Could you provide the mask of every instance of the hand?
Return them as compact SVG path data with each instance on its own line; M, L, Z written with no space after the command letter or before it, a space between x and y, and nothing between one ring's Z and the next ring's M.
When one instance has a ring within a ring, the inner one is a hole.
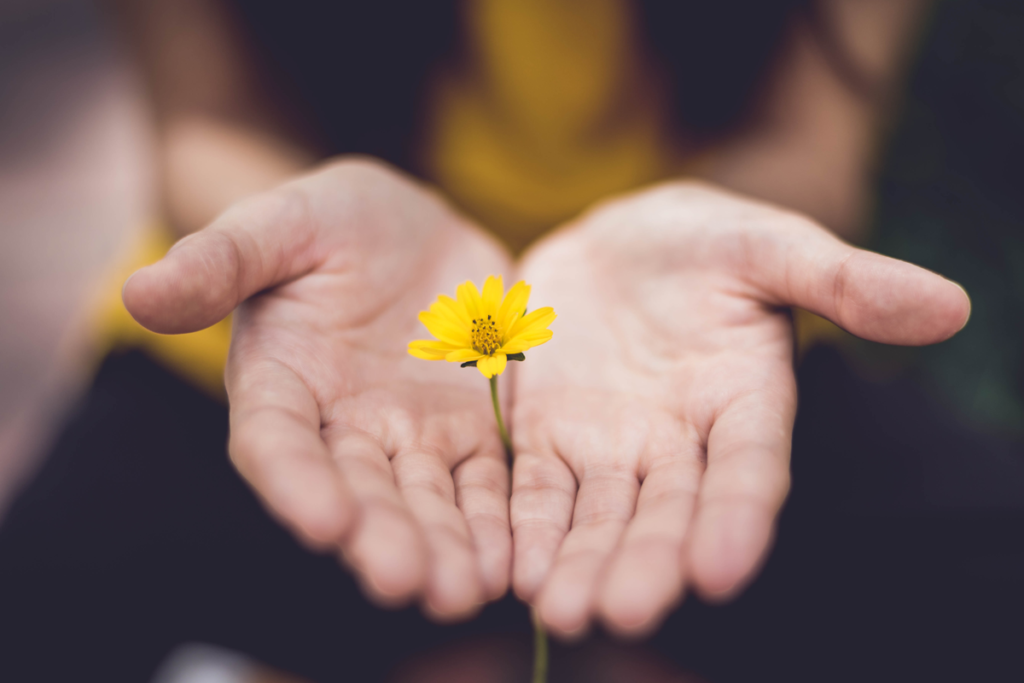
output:
M272 511L310 545L339 551L371 596L388 605L420 597L428 614L444 619L468 616L485 600L499 597L507 590L511 551L508 517L508 468L491 409L487 384L477 373L414 359L406 353L407 342L423 335L416 315L440 293L467 279L477 280L510 269L506 252L427 190L381 165L364 159L339 162L266 194L241 201L205 229L179 242L161 262L137 272L124 286L124 301L131 314L149 329L167 334L194 331L217 322L238 306L226 376L231 425L229 451L233 462Z
M553 306L559 315L553 340L517 367L512 428L515 451L511 513L514 544L513 585L520 597L532 601L549 630L566 637L584 631L595 615L620 634L639 634L654 628L690 584L711 600L731 598L752 578L771 544L775 520L789 488L788 460L796 405L790 306L803 307L864 338L886 343L916 345L942 341L962 328L969 314L970 302L961 287L923 269L848 246L805 218L698 183L672 183L600 206L534 248L523 263L521 275L533 285L532 301Z

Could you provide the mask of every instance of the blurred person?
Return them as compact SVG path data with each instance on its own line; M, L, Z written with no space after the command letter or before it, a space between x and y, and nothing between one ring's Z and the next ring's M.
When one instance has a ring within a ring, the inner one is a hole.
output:
M181 639L213 641L315 679L375 679L408 654L468 633L520 631L526 609L505 596L510 585L556 635L573 639L598 622L620 636L650 635L663 652L714 680L843 677L822 663L863 656L848 672L874 671L883 654L948 675L947 652L922 665L919 636L964 637L962 620L933 622L928 608L899 610L906 649L886 650L886 625L851 603L850 584L871 575L846 564L850 550L892 559L889 532L926 546L884 575L897 583L881 603L959 575L929 566L929 532L976 558L999 558L1006 548L971 531L1018 534L1024 477L1013 445L957 427L915 390L888 390L889 410L879 415L874 391L836 353L807 351L818 339L847 340L839 329L886 344L921 345L944 341L965 326L971 307L963 288L927 270L849 245L865 240L879 144L927 5L912 1L667 3L611 1L328 4L192 1L118 4L145 78L159 132L162 218L129 270L167 255L123 284L124 306L110 304L102 324L111 353L37 480L20 497L0 535L8 626L19 618L23 659L43 642L79 657L39 664L39 671L107 670L115 680L139 680ZM506 390L517 455L511 477L478 378L406 357L404 345L418 333L415 314L440 290L493 273L524 278L561 315L553 342L516 369ZM943 490L977 464L979 492L944 525L905 526L935 509L892 483L919 466L926 489L934 468L913 458L933 450ZM795 534L748 594L729 608L704 608L739 596L765 562L788 489L791 442L807 473L788 512ZM850 525L830 507L846 473L869 493L846 502L875 521ZM222 460L230 420L230 459L275 518L320 557L306 553L265 517ZM441 629L412 609L380 612L361 596L391 608L416 603L436 622L464 621L495 600L474 622ZM800 379L804 407L796 433L795 346L806 352ZM1007 504L973 528L978 497ZM131 658L106 649L118 638L133 643ZM839 634L832 641L793 615Z

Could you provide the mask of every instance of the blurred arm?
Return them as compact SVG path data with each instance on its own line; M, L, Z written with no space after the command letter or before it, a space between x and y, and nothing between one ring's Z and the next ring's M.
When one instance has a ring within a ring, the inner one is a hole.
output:
M113 0L113 6L132 47L145 82L156 125L161 201L165 218L179 235L191 233L211 222L225 208L241 198L274 187L315 161L314 146L300 135L287 110L258 76L254 60L228 9L216 0L176 0L172 2L139 2L132 0Z
M818 4L819 31L814 30L808 20L802 19L795 26L753 120L745 130L718 149L695 174L720 185L797 210L819 221L847 240L862 238L862 221L869 206L869 182L884 125L913 46L916 27L927 9L927 0L827 0ZM845 75L837 59L844 61L853 73ZM852 74L860 84L849 81Z

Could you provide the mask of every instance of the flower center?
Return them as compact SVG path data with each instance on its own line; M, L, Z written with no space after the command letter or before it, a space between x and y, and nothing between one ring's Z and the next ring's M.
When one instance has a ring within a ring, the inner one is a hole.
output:
M490 314L485 318L473 319L473 327L471 333L471 339L474 349L479 352L486 355L491 355L501 347L500 336Z

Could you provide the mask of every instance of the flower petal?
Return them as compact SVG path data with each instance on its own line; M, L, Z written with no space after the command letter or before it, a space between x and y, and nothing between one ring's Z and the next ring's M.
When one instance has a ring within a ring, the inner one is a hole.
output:
M467 317L464 323L462 317L450 306L443 302L439 300L431 304L429 311L445 320L456 327L470 330L471 326ZM462 308L455 301L455 307Z
M487 277L484 284L483 291L481 299L483 316L490 315L494 318L497 318L498 309L502 301L504 290L502 276L492 276Z
M419 314L419 319L426 327L431 334L441 341L453 344L459 347L463 347L468 348L472 346L470 334L468 330L450 323L446 319L435 313L424 311Z
M522 352L526 350L542 344L551 339L553 335L553 331L545 329L540 331L523 334L517 336L502 346L497 352L509 355Z
M517 321L509 331L508 336L510 341L520 335L544 329L554 321L556 317L554 310L550 307L545 307L533 311Z
M503 354L497 354L493 356L479 358L477 362L477 368L484 376L489 379L494 376L502 374L507 366L507 357Z
M526 308L529 298L531 287L523 281L518 281L509 291L504 298L498 311L497 322L499 333L503 334L507 332Z
M427 360L444 360L447 354L454 350L453 345L433 340L417 340L408 343L408 351L410 355Z
M474 349L456 349L447 353L444 359L450 362L466 362L480 359L485 356Z
M426 350L409 348L408 353L416 358L431 361L445 360L445 354Z
M469 314L466 309L465 305L460 302L445 295L439 295L437 303L443 307L449 309L452 313L467 329L471 329L471 319Z
M457 299L466 309L467 313L471 319L477 319L481 317L481 296L474 283L468 280L457 288Z
M461 345L457 345L432 339L425 340L416 340L409 342L409 344L418 348L435 348L449 351L457 348L461 348Z

